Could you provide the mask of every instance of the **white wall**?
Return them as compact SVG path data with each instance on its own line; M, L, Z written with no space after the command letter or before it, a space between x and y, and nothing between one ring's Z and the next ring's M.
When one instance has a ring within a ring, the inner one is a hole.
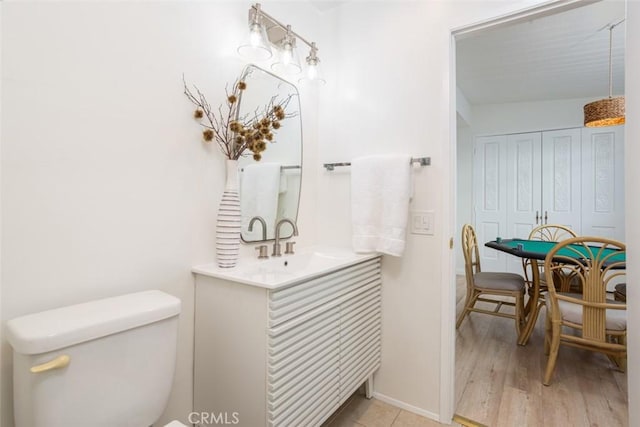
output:
M3 335L3 331L4 329L2 319L3 319L2 312L2 276L2 234L2 179L1 181L2 173L2 164L1 157L2 149L1 145L2 123L2 73L2 54L3 14L2 16L3 8L3 3L0 3L0 346L4 340ZM2 398L4 385L2 380L3 376L4 365L3 352L1 346L0 348L0 424L1 426L3 421L2 416Z
M226 82L233 82L246 63L234 51L246 31L248 2L12 2L2 4L2 160L1 164L2 220L2 321L31 312L139 290L157 288L182 298L177 369L170 403L161 421L175 418L185 421L192 404L193 290L192 265L213 261L215 213L224 181L223 158L215 146L202 146L199 127L192 118L193 108L182 93L182 74L206 93L213 106L222 101ZM307 4L270 3L264 8L310 36L324 49L318 12ZM12 427L11 349L7 342L2 341L2 427ZM309 132L315 132L315 95L309 92L303 100L303 118L309 121ZM305 130L305 161L314 162L316 137ZM313 236L314 213L304 209L301 231Z
M636 261L640 255L640 223L637 219L640 215L640 199L637 195L637 187L640 182L640 169L636 163L640 156L640 127L636 126L640 119L640 83L637 78L640 73L640 50L636 47L640 38L640 2L634 0L627 3L626 40L627 47L625 70L626 112L625 141L626 225L625 223L627 249L631 262L627 265L628 282L633 284L640 283L640 264ZM629 415L629 426L640 426L640 358L640 343L637 338L640 334L640 308L637 303L640 299L640 291L637 286L630 286L628 294L628 334L629 338L628 371Z
M554 100L535 102L525 102L515 103L472 105L472 120L471 125L474 136L529 132L547 129L557 129L583 126L583 105L589 102L593 102L594 98L581 98L577 99Z
M462 226L468 223L473 224L474 219L473 212L473 136L471 128L467 125L459 124L457 128L457 141L456 164L457 171L456 192L456 233L454 234L456 258L456 274L464 274L464 258L461 246L461 234Z
M382 366L375 379L375 389L378 397L388 398L435 418L439 412L439 364L440 316L439 301L443 252L440 248L443 236L442 223L443 164L446 160L440 151L441 126L437 118L447 121L442 114L442 99L449 87L441 83L446 76L446 63L432 60L431 52L441 56L448 40L439 4L411 2L370 2L365 9L360 3L346 3L336 13L338 26L334 34L337 42L327 62L335 63L321 108L321 120L319 152L321 162L349 161L358 155L403 152L413 156L430 156L433 165L415 170L412 210L436 210L436 236L408 236L407 247L403 258L383 257L383 323ZM340 168L333 172L319 171L319 234L332 243L349 246L351 242L350 215L350 176L348 168Z

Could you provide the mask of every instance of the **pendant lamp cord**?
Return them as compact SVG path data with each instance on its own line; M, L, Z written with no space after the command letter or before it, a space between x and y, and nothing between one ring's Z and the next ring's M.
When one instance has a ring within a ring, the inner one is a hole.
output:
M609 97L611 100L612 96L612 87L613 83L612 72L612 32L615 25L611 25L609 29L610 33L609 54Z
M609 97L611 100L612 96L613 78L612 73L613 75L612 68L612 39L613 29L617 26L624 22L626 19L624 18L619 21L610 25L609 28L610 33L609 48Z

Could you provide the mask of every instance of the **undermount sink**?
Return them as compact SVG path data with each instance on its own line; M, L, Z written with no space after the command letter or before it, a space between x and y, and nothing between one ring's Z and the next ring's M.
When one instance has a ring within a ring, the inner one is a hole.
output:
M378 254L357 254L349 249L326 246L313 246L300 249L294 254L280 256L267 259L241 259L235 268L220 269L216 264L208 264L193 267L192 271L195 273L229 280L241 283L272 289L333 271L378 256Z
M335 253L316 251L311 252L301 253L279 257L273 257L267 260L257 261L255 266L252 266L248 272L250 274L263 274L267 273L280 274L294 274L303 272L309 270L323 270L334 265L338 261L344 260L354 254L344 253Z

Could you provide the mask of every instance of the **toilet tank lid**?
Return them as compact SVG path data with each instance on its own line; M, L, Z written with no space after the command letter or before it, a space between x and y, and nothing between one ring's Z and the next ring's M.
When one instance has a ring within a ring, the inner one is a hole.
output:
M178 315L181 307L180 299L158 290L151 290L102 299L19 317L7 322L7 339L17 353L24 354L37 354L44 353L148 324Z

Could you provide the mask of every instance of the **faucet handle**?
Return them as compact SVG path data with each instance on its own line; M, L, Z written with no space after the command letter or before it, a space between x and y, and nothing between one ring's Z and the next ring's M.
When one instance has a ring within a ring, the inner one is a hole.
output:
M285 254L294 254L294 252L293 245L297 242L286 242L285 250Z
M268 250L267 245L260 245L255 248L255 249L259 251L258 259L264 259L269 258L268 254Z

